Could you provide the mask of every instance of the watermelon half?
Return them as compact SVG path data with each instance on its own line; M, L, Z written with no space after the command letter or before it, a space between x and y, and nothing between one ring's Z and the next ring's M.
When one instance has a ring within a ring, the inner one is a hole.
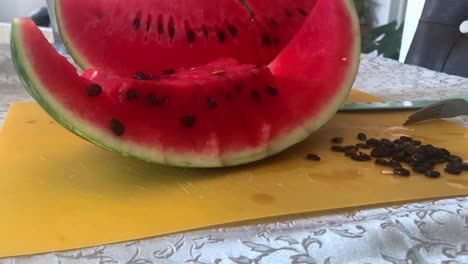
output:
M30 19L14 19L12 27L11 48L13 61L19 76L27 90L46 111L61 124L75 134L103 148L152 162L184 167L216 167L238 165L258 160L279 152L303 140L319 128L333 116L348 94L357 72L360 51L358 20L351 0L318 0L270 1L250 0L244 3L234 0L200 0L116 1L110 7L105 0L82 1L68 0L57 0L57 13L62 35L71 54L84 70L82 74L63 57L57 53Z

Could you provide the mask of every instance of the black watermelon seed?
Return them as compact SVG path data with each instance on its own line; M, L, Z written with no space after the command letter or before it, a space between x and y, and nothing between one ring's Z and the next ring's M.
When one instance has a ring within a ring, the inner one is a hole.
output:
M297 8L298 13L304 16L308 16L307 12L303 9L301 8Z
M202 26L202 30L203 34L206 39L208 38L208 30L207 26L203 24Z
M407 136L401 136L400 139L404 141L408 141L408 142L412 141L412 138Z
M168 27L169 36L172 40L173 39L175 35L175 27L171 26Z
M309 153L306 157L306 159L314 161L320 161L321 159L318 155L310 153L310 155Z
M163 75L171 75L175 74L175 70L173 69L167 69L163 71Z
M277 89L275 87L268 85L267 87L266 85L266 90L269 95L273 96L277 96L279 93Z
M409 170L402 167L395 167L393 170L394 174L395 174L403 176L410 176L410 174L411 174Z
M339 144L343 143L343 140L345 140L341 137L335 137L333 138L332 138L331 142L334 143Z
M425 159L426 158L424 154L418 153L414 153L416 154L412 155L412 159L416 161L421 161Z
M357 148L353 145L348 145L344 147L346 151L347 150L354 150Z
M395 154L392 157L392 159L399 162L403 162L405 160L405 156L404 152L399 152Z
M269 35L265 34L263 34L262 37L262 41L265 46L270 46L272 42L271 37Z
M356 155L352 155L351 158L352 160L359 161L369 161L369 160L361 156L362 155L354 154Z
M252 98L254 102L254 103L259 104L261 99L259 93L254 89L252 89L251 92Z
M148 75L142 72L136 72L135 77L134 75L134 79L141 80L152 80L153 78L153 76Z
M368 149L372 148L368 145L364 143L360 143L356 144L356 147L360 149Z
M332 146L331 149L332 151L339 152L345 152L345 148L342 146Z
M228 30L233 37L237 37L237 35L238 33L236 28L234 27L236 26L230 25L228 26Z
M468 169L468 163L462 163L460 166L460 167L463 171L467 171Z
M147 95L146 99L147 99L148 104L155 106L160 104L161 103L159 99L156 95L152 94L148 94L150 95Z
M419 140L414 140L410 143L414 146L419 146L423 143Z
M197 118L193 115L187 115L183 117L181 121L182 126L189 128L194 126L196 119Z
M125 128L123 124L118 120L113 118L110 122L110 128L113 133L118 136L122 136L124 134L125 130Z
M454 155L450 155L448 159L449 162L452 163L462 163L463 159L461 157Z
M207 97L206 101L209 108L212 109L216 108L218 106L217 101L210 97Z
M164 32L164 27L162 23L158 23L157 28L159 36L160 34L161 36Z
M430 171L426 171L425 174L428 177L433 178L437 178L441 176L439 175L441 175L439 171L429 170Z
M364 158L368 160L371 160L371 156L363 152L359 152L359 155Z
M361 141L366 141L367 137L367 135L363 133L358 133L357 138Z
M134 30L138 30L140 26L141 22L142 21L138 18L136 18L133 23L133 28Z
M390 166L394 168L397 168L402 167L401 163L397 161L391 160L390 159L389 164Z
M379 158L378 157L375 161L375 164L380 165L386 166L390 164L389 163L387 160Z
M287 17L292 17L293 15L291 11L287 9L284 9L284 12Z
M186 33L186 35L188 43L193 43L195 40L196 36L194 31L192 30L188 30Z
M461 168L457 167L459 168L455 167L447 167L443 170L446 172L450 174L457 175L461 174L462 171Z
M240 83L235 85L237 86L235 87L237 92L240 92L242 87L242 86Z
M413 170L418 173L426 174L426 173L431 170L428 170L427 168L421 166L417 167L413 167Z
M92 84L91 87L90 85L86 91L87 95L91 97L99 96L102 92L102 89L100 85L96 84Z
M138 95L138 92L136 90L130 89L131 90L127 90L126 93L126 98L129 102L130 101L137 99Z
M224 31L220 30L218 31L217 32L217 37L220 43L224 43L226 39L226 35Z
M269 20L270 24L270 25L275 26L279 25L277 21L272 17L271 16Z

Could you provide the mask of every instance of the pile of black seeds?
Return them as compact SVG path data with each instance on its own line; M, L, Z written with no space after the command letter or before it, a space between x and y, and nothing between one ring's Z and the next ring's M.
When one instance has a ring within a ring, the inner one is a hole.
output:
M424 144L419 140L406 136L402 136L394 140L384 138L380 139L372 138L368 139L366 134L360 132L356 138L361 142L351 145L343 145L344 139L341 137L335 137L331 139L331 150L337 152L341 152L347 157L354 161L365 162L373 160L375 164L390 169L383 171L390 174L405 176L410 176L411 172L424 175L431 178L438 178L442 174L434 168L439 164L445 164L444 171L449 174L458 175L464 171L468 171L468 164L463 162L463 159L459 156L451 154L447 149L434 146L430 144ZM306 159L313 160L321 160L319 159L311 159L311 157L319 156L315 154L308 154Z

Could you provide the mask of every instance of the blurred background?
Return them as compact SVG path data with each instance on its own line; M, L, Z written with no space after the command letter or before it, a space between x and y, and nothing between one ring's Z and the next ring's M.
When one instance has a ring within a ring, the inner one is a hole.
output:
M369 53L394 59L403 62L414 35L425 0L354 0L360 17L363 43L362 48L363 53ZM37 14L41 14L40 7L46 7L46 0L0 0L0 43L9 43L9 22L15 17L29 16L33 13ZM47 37L52 41L52 34L45 22L43 30Z

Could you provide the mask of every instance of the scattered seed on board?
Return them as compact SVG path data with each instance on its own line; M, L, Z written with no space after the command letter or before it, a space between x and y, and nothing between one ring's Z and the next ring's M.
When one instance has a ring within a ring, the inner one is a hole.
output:
M367 135L361 132L362 133L358 133L357 138L361 141L366 141L367 139Z
M335 137L333 138L332 138L331 142L336 144L340 144L344 142L342 141L345 140L341 137Z
M319 161L321 160L320 156L317 155L312 153L308 153L310 154L307 154L306 158L309 160L315 161Z
M441 176L439 175L441 175L439 171L429 170L430 171L426 171L425 174L428 177L433 178L437 178Z

